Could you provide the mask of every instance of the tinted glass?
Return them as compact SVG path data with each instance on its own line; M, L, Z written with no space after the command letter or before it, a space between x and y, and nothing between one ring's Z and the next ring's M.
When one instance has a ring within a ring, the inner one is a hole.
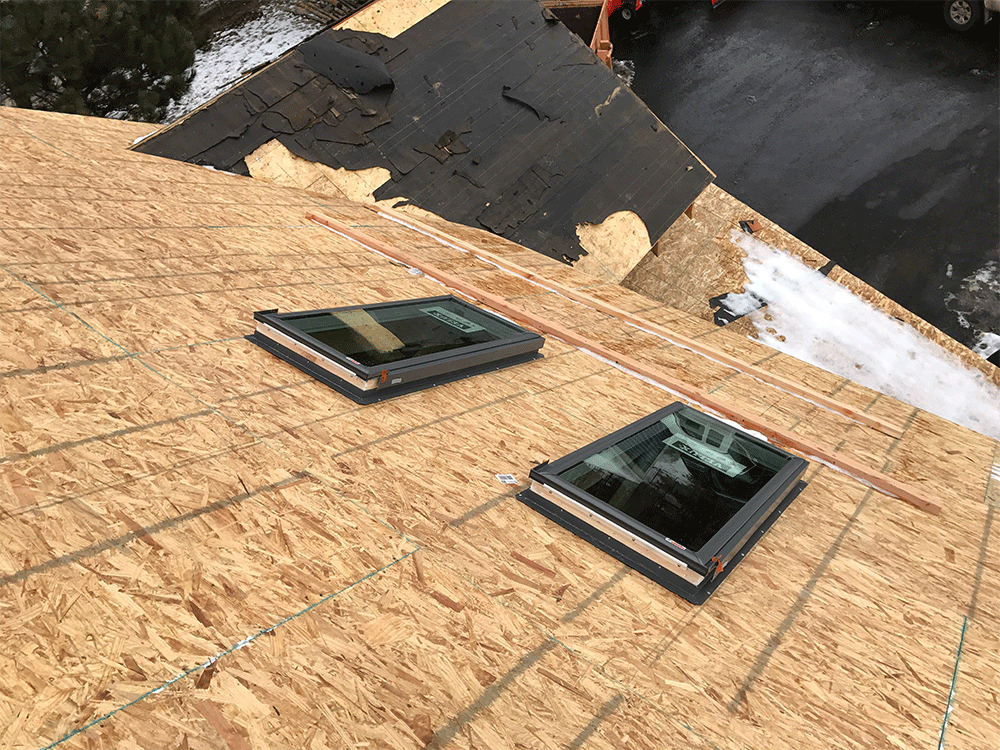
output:
M697 553L785 464L788 458L766 445L753 442L735 429L711 421L697 412L686 407L559 473L559 477L690 550Z
M364 366L378 366L422 356L500 340L522 332L519 328L488 315L471 306L452 299L400 303L396 305L284 317L285 323L309 335Z

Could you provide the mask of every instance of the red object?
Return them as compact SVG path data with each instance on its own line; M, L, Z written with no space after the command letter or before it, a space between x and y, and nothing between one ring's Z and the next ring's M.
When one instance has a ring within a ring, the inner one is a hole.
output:
M609 0L607 5L608 15L612 15L624 7L628 7L634 12L640 9L643 4L643 0Z

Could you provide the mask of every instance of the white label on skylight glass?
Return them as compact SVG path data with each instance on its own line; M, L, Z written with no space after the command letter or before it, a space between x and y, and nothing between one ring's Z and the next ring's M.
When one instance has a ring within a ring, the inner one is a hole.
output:
M514 475L510 474L495 474L496 478L503 484L517 484L517 481Z
M445 323L465 333L472 333L484 330L482 326L476 324L470 320L447 310L439 306L420 308L420 311Z

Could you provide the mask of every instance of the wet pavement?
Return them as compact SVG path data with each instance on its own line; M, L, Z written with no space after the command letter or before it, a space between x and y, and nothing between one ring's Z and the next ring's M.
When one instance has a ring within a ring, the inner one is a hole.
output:
M980 331L1000 332L997 290L986 285L982 294L969 294L969 279L1000 262L1000 79L998 75L999 18L964 35L946 28L938 2L807 2L730 0L715 10L704 1L649 3L632 28L613 27L614 57L635 62L634 91L717 175L716 183L890 297L970 347Z

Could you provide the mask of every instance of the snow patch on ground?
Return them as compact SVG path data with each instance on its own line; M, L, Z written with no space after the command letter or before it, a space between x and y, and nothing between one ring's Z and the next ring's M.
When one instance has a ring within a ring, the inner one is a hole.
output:
M1000 350L1000 335L988 332L980 332L972 348L974 352L985 358L990 356Z
M948 310L955 314L960 325L971 332L970 349L984 357L988 357L1000 347L1000 300L1000 261L988 261L984 266L969 276L963 279L957 291L946 296L945 303Z
M749 280L744 289L764 299L768 306L750 316L763 344L993 438L1000 439L1000 390L981 373L965 366L961 361L907 325L881 311L797 259L745 233L733 230L730 240L747 253L744 264Z
M635 65L633 60L621 60L612 58L612 71L625 86L631 88L635 77Z
M172 101L167 110L166 122L172 121L203 104L228 87L245 72L265 63L270 62L320 29L322 25L280 8L265 6L261 15L240 27L223 31L215 35L206 47L196 52L195 65L195 77L189 90L180 100Z

